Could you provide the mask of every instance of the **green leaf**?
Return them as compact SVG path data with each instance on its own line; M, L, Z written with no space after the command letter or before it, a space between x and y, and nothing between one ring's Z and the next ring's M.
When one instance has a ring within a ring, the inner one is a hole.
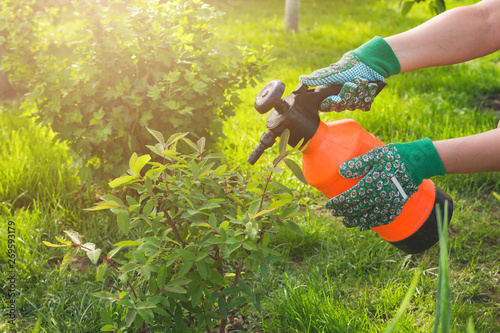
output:
M181 139L188 144L194 151L198 151L198 146L192 141L188 138L184 137Z
M45 241L42 241L43 244L50 247L66 247L71 245L69 244L65 245L53 244L49 242Z
M201 153L203 153L205 148L206 141L205 137L201 137L197 142L198 151Z
M207 85L205 82L201 81L196 81L192 86L194 91L195 91L201 95L207 95Z
M154 322L154 314L152 310L148 309L138 309L137 312L148 324L152 325Z
M141 265L136 263L128 263L121 267L120 271L123 273L124 273L135 270L141 267Z
M197 209L200 211L209 209L207 210L209 210L217 208L221 207L220 206L220 205L214 202L210 202L206 204L199 208Z
M184 286L188 284L192 281L191 279L183 278L178 278L180 279L173 280L169 282L165 285L165 291L173 293L182 294L186 293Z
M157 285L160 289L161 288L165 285L166 279L167 269L165 265L162 265L159 272L158 271L157 280Z
M269 209L274 209L282 207L290 203L291 199L281 199L283 200L278 200L273 202L268 208Z
M126 316L125 321L126 327L132 326L131 325L134 321L136 317L137 313L137 311L133 310L129 310L129 311Z
M190 262L185 263L179 271L177 275L178 277L182 277L183 276L190 270L193 265L193 262L190 261Z
M80 236L78 232L74 231L64 231L73 242L75 244L81 244Z
M443 0L434 0L434 1L436 4L437 10L437 14L443 13L446 9L445 1Z
M231 286L226 288L225 288L220 292L223 294L227 296L229 296L237 294L241 292L242 291L241 287L237 286Z
M109 201L117 203L120 207L124 207L125 205L123 201L119 198L113 195L109 195L109 194L107 195L103 195L99 198L103 201Z
M250 241L246 241L243 243L243 247L248 250L253 251L257 251L258 249L255 243L254 243Z
M286 220L284 221L282 221L284 227L289 230L301 236L303 236L303 233L301 229L295 222Z
M79 249L78 247L74 247L66 253L61 264L59 272L59 275L62 276L64 272L73 259L77 253Z
M233 299L228 303L227 308L229 309L233 309L238 308L247 301L247 297L241 296L243 297L237 297Z
M227 309L226 302L222 294L219 294L218 301L219 308L222 318L227 318Z
M226 231L229 225L229 221L225 220L227 221L223 221L220 225L219 228L224 230Z
M95 249L95 244L93 243L88 242L88 243L83 244L82 246L82 250L87 251L94 251Z
M107 258L111 258L123 247L120 245L116 245L116 244L113 246L118 246L112 250L108 253Z
M126 184L134 180L138 180L138 176L128 175L118 178L117 178L107 184L112 188L115 188L122 185ZM99 208L102 209L106 209L104 208Z
M127 246L138 246L142 244L142 243L136 241L126 240L128 241L123 241L115 244L112 246L120 246L118 247Z
M141 301L143 302L139 302L136 306L137 309L152 309L157 307L157 305L151 302L145 301Z
M127 211L119 211L117 215L117 222L120 229L125 235L128 235L129 231L129 227L130 223L129 214Z
M116 202L110 201L106 201L104 202L98 202L95 207L88 208L83 209L87 211L92 211L108 209L113 208L119 208L119 206Z
M108 332L112 332L116 330L116 328L112 325L108 325L110 324L103 326L101 329L101 331Z
M198 272L204 281L205 280L206 280L208 276L208 271L206 265L203 261L197 261L196 263L196 267Z
M138 156L136 152L134 152L131 156L129 160L129 168L132 170L134 167L138 158Z
M149 281L149 280L151 276L151 271L149 266L147 265L143 265L140 270L142 275L143 276L145 280Z
M267 279L269 271L268 267L265 262L261 262L260 264L260 268L261 274L264 279Z
M97 264L98 259L100 258L101 250L102 249L96 249L92 251L87 251L86 253L89 258L94 265Z
M131 159L129 165L130 163L130 168L133 174L136 175L140 175L140 173L143 167L151 160L151 156L148 154L137 157L134 159L133 166L132 164L132 157Z
M413 5L416 2L412 1L404 1L400 6L400 7L401 14L403 17L407 15L407 14L411 9Z
M156 139L162 146L165 146L165 141L163 135L159 131L153 130L149 128L146 127L146 128Z
M68 245L71 245L72 244L71 241L67 241L62 239L57 236L55 238L61 243Z
M96 281L103 281L104 275L107 269L108 264L106 263L102 263L97 270L96 275Z
M284 159L285 163L287 166L298 179L303 183L307 185L308 185L308 183L304 175L300 166L293 160L289 159Z
M143 215L149 216L149 215L153 209L154 205L155 205L155 201L152 199L150 199L143 208L143 212L142 210Z
M280 136L279 143L279 152L281 156L285 156L286 154L286 150L288 142L290 136L290 132L287 127Z
M173 145L179 140L189 134L189 132L185 132L183 133L178 133L171 135L169 139L167 141L166 145L169 146Z

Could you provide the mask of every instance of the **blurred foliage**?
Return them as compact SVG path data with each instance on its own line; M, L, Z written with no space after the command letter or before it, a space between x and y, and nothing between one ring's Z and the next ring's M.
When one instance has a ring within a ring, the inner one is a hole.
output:
M145 147L147 134L146 126L164 131L189 131L197 137L217 138L222 135L222 120L231 115L239 99L236 91L254 81L258 72L266 62L265 56L255 51L237 47L230 60L214 47L212 39L213 31L212 21L219 15L212 7L197 0L180 1L116 0L101 1L81 0L61 3L53 7L50 1L18 0L3 1L0 16L0 43L7 50L0 69L7 72L14 89L25 92L24 106L37 106L39 122L50 126L62 139L67 140L78 156L77 161L83 180L102 179L121 174L126 168L126 152L132 150L141 153Z
M434 15L438 15L443 12L446 11L446 5L445 0L428 0L430 1L424 0L400 0L400 10L402 15L404 16L410 11L414 4L422 3L426 2L428 4L428 8L430 12Z

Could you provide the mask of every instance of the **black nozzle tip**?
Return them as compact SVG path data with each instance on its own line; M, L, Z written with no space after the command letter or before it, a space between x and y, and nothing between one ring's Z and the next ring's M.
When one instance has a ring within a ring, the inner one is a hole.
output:
M248 156L247 162L253 165L257 162L262 155L264 151L260 146L256 147L249 157Z

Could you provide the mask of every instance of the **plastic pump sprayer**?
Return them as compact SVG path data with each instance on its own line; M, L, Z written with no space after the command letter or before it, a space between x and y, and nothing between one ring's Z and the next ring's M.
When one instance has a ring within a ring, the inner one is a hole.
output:
M274 144L276 139L287 127L290 132L288 144L295 147L303 138L307 146L302 153L302 167L304 175L309 184L319 190L329 199L342 193L354 186L362 178L352 179L343 178L339 172L340 165L347 160L361 155L376 147L383 146L384 143L365 130L356 121L349 119L339 120L326 124L320 120L318 109L320 104L326 97L339 94L342 85L312 88L300 83L291 94L281 99L286 87L280 80L270 81L259 93L254 105L259 113L264 114L270 111L266 125L268 131L261 136L260 142L248 159L248 163L255 164L265 150ZM406 253L412 254L425 251L439 241L436 204L444 208L445 201L448 201L448 224L453 212L453 203L451 197L445 193L430 180L425 179L416 192L411 196L396 219L389 224L376 227L371 229L384 239ZM387 85L382 82L376 82L378 85L377 94ZM441 209L442 219L444 219L444 209Z

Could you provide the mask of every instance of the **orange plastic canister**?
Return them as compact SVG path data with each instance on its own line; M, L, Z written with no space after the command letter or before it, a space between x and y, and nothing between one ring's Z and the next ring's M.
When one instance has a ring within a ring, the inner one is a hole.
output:
M302 166L305 177L309 184L323 193L327 198L331 198L349 189L357 183L361 178L353 179L346 179L339 174L339 166L345 161L365 153L376 147L385 145L384 143L362 128L356 121L348 119L331 122L327 124L320 122L318 130L309 142L302 155ZM416 193L412 195L405 205L400 215L392 223L370 229L376 232L385 240L391 242L397 242L403 240L412 235L424 224L433 209L436 196L435 185L429 180L424 180Z

